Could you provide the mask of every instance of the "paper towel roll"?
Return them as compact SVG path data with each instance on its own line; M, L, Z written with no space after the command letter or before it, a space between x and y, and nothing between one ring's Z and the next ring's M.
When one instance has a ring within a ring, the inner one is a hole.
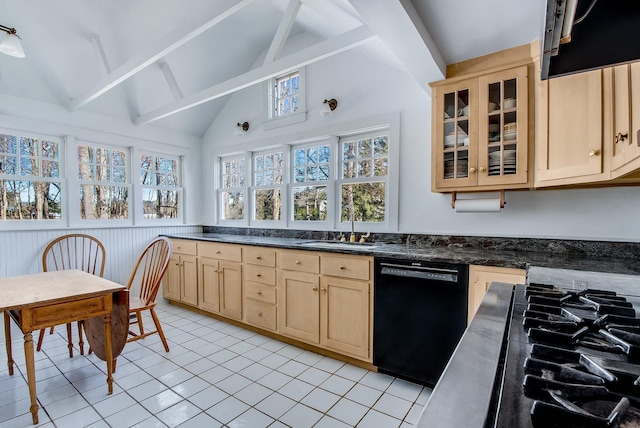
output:
M501 209L501 202L500 198L481 198L479 199L457 199L455 202L455 212L499 212Z

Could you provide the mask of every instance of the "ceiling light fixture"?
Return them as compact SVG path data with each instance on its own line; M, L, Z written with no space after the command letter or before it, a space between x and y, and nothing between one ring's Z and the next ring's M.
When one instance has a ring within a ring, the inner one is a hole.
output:
M249 123L245 121L246 122L240 123L238 122L236 126L235 135L242 135L249 130Z
M20 38L17 34L16 29L0 25L0 29L8 34L4 38L0 43L0 52L14 57L20 58L24 58L25 54L22 46L20 40Z
M324 101L320 111L321 115L325 117L331 115L332 111L336 109L338 104L336 99L333 98L328 100L326 98Z

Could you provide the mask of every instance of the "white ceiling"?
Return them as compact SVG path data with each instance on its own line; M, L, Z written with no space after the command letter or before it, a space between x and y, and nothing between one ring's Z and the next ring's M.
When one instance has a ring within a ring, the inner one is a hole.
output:
M0 54L0 93L63 106L72 111L84 111L128 120L141 126L152 126L202 137L233 91L264 80L277 72L349 49L356 49L363 54L408 73L426 90L428 82L441 79L444 65L529 42L541 36L543 0L138 0L0 0L0 24L17 29L27 56L23 60ZM271 46L276 34L286 41L281 52ZM10 114L10 107L4 106L2 111ZM105 65L99 47L104 51Z

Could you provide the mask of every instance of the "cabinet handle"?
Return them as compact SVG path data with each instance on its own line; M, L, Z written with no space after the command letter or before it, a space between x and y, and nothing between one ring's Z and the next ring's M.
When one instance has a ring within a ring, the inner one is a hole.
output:
M221 251L216 251L216 254L221 254Z
M347 268L344 266L340 266L340 270L344 270Z
M258 295L262 295L262 293L259 289L257 292Z
M176 266L180 266L180 263L178 262L175 263Z
M322 293L326 292L326 289L325 288L321 288L321 292L324 292Z
M624 134L620 133L618 133L615 137L615 139L614 144L620 142L621 142L627 139L628 137L628 132Z
M479 172L483 172L482 173L486 171L486 167L482 166L480 167L479 168Z
M258 312L257 315L260 317L262 317L263 313L262 315L262 312Z
M319 289L317 287L313 287L312 289L313 291L317 291Z
M257 260L261 260L263 258L261 256L257 256L256 258Z
M476 168L475 167L471 167L470 169L469 167L469 172L470 174L474 174L476 172Z
M590 157L594 156L598 156L600 154L600 150L596 149L592 149L594 150L590 150L588 154Z
M256 274L256 277L260 278L262 275L260 274Z
M301 264L301 262L297 260L295 262L296 266L297 265Z

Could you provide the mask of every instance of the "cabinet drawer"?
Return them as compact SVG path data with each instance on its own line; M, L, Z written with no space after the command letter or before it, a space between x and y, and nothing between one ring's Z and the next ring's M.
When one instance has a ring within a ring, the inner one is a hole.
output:
M246 323L254 325L272 331L276 331L276 307L271 304L257 301L247 300L246 305Z
M276 252L274 249L259 247L255 247L247 246L243 248L244 263L263 266L275 267L276 263Z
M244 265L244 278L247 280L271 285L275 285L276 281L276 272L274 268L268 267L259 266L251 265Z
M245 284L245 297L252 299L261 301L273 304L276 304L276 287L272 285L267 285L254 282L248 280Z
M370 258L354 258L329 256L323 255L321 273L326 275L363 280L370 280L370 272L371 262Z
M184 240L172 239L173 252L176 253L195 256L197 253L197 241Z
M231 244L209 243L198 242L198 256L207 257L222 260L241 262L241 246Z
M320 256L311 252L279 252L279 267L282 269L313 273L319 273L320 260Z

